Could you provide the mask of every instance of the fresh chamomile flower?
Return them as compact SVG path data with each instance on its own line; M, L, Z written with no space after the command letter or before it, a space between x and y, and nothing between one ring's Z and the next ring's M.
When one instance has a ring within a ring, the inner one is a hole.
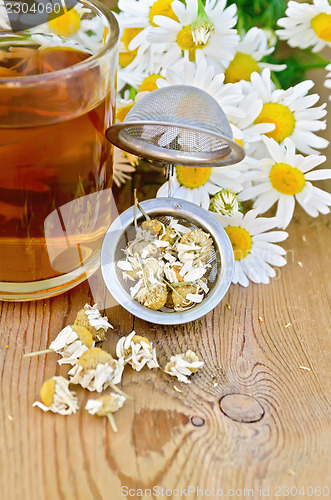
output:
M146 365L150 368L157 368L159 365L156 358L156 350L147 338L136 335L135 331L132 331L128 336L120 338L116 347L116 354L118 358L124 358L125 364L129 363L135 371L139 371Z
M121 31L121 39L130 55L126 55L127 60L132 59L131 64L139 65L146 70L154 57L171 49L171 44L163 42L157 47L146 39L150 30L154 25L154 15L160 15L178 20L172 8L172 0L139 0L139 3L135 0L119 0L118 5L120 12L117 17ZM177 53L180 54L180 49L177 47ZM134 53L134 58L131 57Z
M70 38L79 30L81 21L80 17L80 13L74 8L67 10L60 15L48 21L48 25L52 32L59 36Z
M257 72L260 73L266 67L273 71L281 71L285 69L287 65L278 65L262 62L262 59L269 55L274 51L274 47L269 47L267 35L264 30L256 27L253 27L243 36L236 48L236 53L225 69L225 83L235 83L244 80L249 81L253 72Z
M315 94L307 95L309 90L313 87L314 83L310 80L304 81L286 90L280 89L275 90L270 77L270 70L265 68L260 76L256 71L251 75L251 82L242 82L243 91L248 93L253 90L257 91L258 95L263 101L263 106L260 114L255 120L255 124L268 123L274 125L274 129L264 135L275 139L278 143L282 143L287 137L291 138L300 152L307 154L313 154L317 152L314 148L324 148L328 146L328 141L321 137L317 136L314 132L326 129L326 123L320 119L326 115L325 104L318 107L313 107L319 99L319 95ZM265 154L265 147L263 141L261 141L255 153L261 157Z
M305 3L299 3L295 1L288 2L288 7L285 13L287 17L282 18L278 20L278 25L283 28L275 32L281 40L286 40L291 47L297 47L304 49L311 47L314 52L319 52L326 46L330 46L331 42L331 7L328 0L313 0L313 4Z
M74 384L80 384L83 388L87 388L88 390L100 392L108 387L119 383L121 380L124 367L124 360L122 359L116 360L108 353L99 348L95 347L85 352L79 359L77 363L68 373L71 377L70 382Z
M206 209L209 209L210 199L210 195L213 195L220 191L221 188L228 189L238 192L242 190L241 178L242 172L234 166L220 168L176 166L175 170L171 177L170 184L170 196L177 198L186 200L201 206ZM167 197L169 192L169 179L160 187L157 193L157 197Z
M119 394L111 393L110 395L106 395L96 399L89 399L86 404L85 409L92 415L96 415L100 417L106 416L110 422L115 433L119 431L118 430L113 416L113 413L117 412L124 404L126 400L125 396Z
M174 12L179 20L175 20L161 15L154 16L154 22L157 26L150 29L147 35L147 40L154 44L167 42L177 46L189 57L194 61L195 55L198 50L204 53L219 69L223 68L222 61L228 61L232 60L236 46L239 40L236 29L233 29L237 21L236 14L237 9L235 3L226 8L226 0L209 0L204 6L202 0L188 0L184 3L178 0L175 0L171 5Z
M0 0L0 31L10 31L11 29L8 16L7 11L5 4L3 0Z
M61 376L54 376L43 383L40 392L40 396L41 402L37 401L33 403L33 407L37 406L45 412L50 411L64 415L74 414L78 409L78 401L75 393L69 390L69 384L70 382Z
M328 71L324 84L325 87L331 89L331 64L330 64L325 67L326 71ZM329 100L331 100L331 95L329 95Z
M238 196L230 190L225 190L223 189L213 196L211 200L209 210L218 213L222 215L226 215L231 216L238 212L241 208L241 204L238 200Z
M186 383L190 383L189 376L201 369L205 362L199 360L198 356L191 350L189 350L185 353L171 356L170 361L165 365L164 372L172 376L177 377L179 381Z
M261 143L263 135L274 130L274 124L268 123L255 123L255 121L262 111L263 106L263 102L256 91L252 88L246 90L247 93L241 101L239 105L245 116L237 117L233 117L232 121L230 124L233 135L235 141L244 148L246 156L242 162L236 164L236 168L247 170L253 160L251 157L255 153L257 146Z
M165 78L156 80L158 88L163 88L172 85L189 85L203 90L213 97L221 107L227 118L230 122L235 119L243 118L247 115L239 106L244 97L240 84L224 84L224 74L216 71L214 66L208 63L206 57L199 51L196 55L196 59L195 63L183 58L171 67L166 70Z
M276 217L268 218L257 217L259 213L259 209L254 209L247 212L245 215L239 212L231 216L224 216L220 214L214 213L214 215L224 228L232 244L235 262L234 263L234 272L232 280L234 284L238 283L245 287L249 286L249 280L258 283L268 284L271 277L276 277L276 271L270 266L284 266L287 260L282 256L286 254L285 250L275 243L285 240L289 235L283 231L268 231L278 226L280 220Z
M108 321L107 317L103 317L98 309L96 303L93 307L88 304L85 304L84 308L79 311L75 320L75 325L79 325L84 327L91 332L94 341L101 341L105 340L106 336L105 335L108 329L113 327Z
M277 202L277 211L276 216L279 220L278 227L285 229L292 219L296 200L309 215L316 217L321 213L326 214L330 212L331 194L324 191L312 185L311 180L331 179L331 169L325 169L311 170L326 160L326 156L318 155L310 155L305 157L299 154L295 154L295 144L289 139L285 139L283 148L272 139L264 139L270 157L261 160L256 164L254 174L254 186L242 191L238 197L242 200L255 199L254 205L262 214Z
M135 172L135 168L139 161L137 157L131 154L128 154L116 147L114 147L113 166L113 179L116 185L119 187L127 182L131 177L131 173Z

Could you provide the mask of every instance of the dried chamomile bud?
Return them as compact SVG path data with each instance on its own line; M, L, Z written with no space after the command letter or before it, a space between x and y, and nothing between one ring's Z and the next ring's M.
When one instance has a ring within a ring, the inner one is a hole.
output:
M106 395L99 398L95 400L91 399L87 401L85 408L91 415L96 415L100 417L106 416L109 420L113 428L114 432L118 431L112 414L118 411L123 405L126 399L123 395L112 393L110 395Z
M133 330L127 337L122 337L118 342L116 348L116 354L118 358L124 358L124 362L130 364L135 371L139 371L146 365L150 368L156 368L159 366L156 358L156 350L146 337L142 337L135 334Z
M80 384L83 388L87 388L88 390L100 392L109 386L119 383L121 380L124 367L124 360L122 359L116 360L108 353L99 348L95 347L85 352L79 359L76 365L68 373L71 377L70 382L74 384Z
M188 350L186 353L177 355L171 356L170 360L167 364L164 369L165 372L172 376L176 376L180 382L189 383L191 382L188 378L191 374L197 372L204 364L204 362L200 361L198 357L192 350Z
M178 257L180 261L184 263L191 260L197 263L205 264L211 256L214 249L213 245L213 241L210 237L208 233L205 233L201 228L196 230L187 232L181 239L178 245Z
M74 392L69 391L69 384L70 382L61 376L56 376L44 382L41 388L40 393L41 402L37 401L33 403L33 406L37 406L44 411L50 411L64 415L74 414L78 409L78 401Z
M76 325L82 326L89 330L93 336L93 340L97 342L105 340L107 330L114 327L108 322L107 317L103 317L98 309L96 303L93 307L87 304L78 313L75 322Z
M148 308L156 311L164 306L167 300L167 296L168 294L166 285L162 283L154 283L149 285L149 287L143 286L134 297L140 304Z
M75 364L83 353L94 346L94 342L91 334L84 326L72 325L64 328L52 342L49 347L49 348L62 356L62 358L57 362L60 364Z
M160 233L161 232L163 228L163 224L159 221L155 219L150 219L152 220L144 220L146 221L142 222L141 227L150 231L152 235L153 234L156 235Z

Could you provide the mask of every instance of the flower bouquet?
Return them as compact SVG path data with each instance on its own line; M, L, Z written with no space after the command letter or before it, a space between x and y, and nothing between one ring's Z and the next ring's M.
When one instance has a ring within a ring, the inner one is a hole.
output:
M275 267L286 265L285 250L278 244L288 237L286 229L290 223L297 202L312 217L329 213L331 202L330 194L313 185L312 181L331 178L331 169L318 168L327 158L319 152L328 146L328 141L316 134L326 128L326 104L317 104L320 98L317 93L312 93L314 82L306 79L306 71L311 68L327 68L325 86L331 88L331 66L319 52L331 43L331 7L327 0L314 0L313 4L274 0L267 3L263 0L252 3L246 0L229 1L227 6L225 0L119 0L117 14L121 32L118 80L117 121L123 121L129 111L146 92L172 85L190 85L208 92L222 108L231 126L234 140L245 148L246 158L236 165L218 168L176 166L171 178L161 186L157 193L157 197L171 196L193 202L212 212L224 228L232 244L235 261L233 281L247 287L250 281L267 284L276 274ZM139 165L138 158L115 149L114 179L119 187ZM262 216L271 209L275 210L273 216ZM291 48L290 53L286 48L287 43Z

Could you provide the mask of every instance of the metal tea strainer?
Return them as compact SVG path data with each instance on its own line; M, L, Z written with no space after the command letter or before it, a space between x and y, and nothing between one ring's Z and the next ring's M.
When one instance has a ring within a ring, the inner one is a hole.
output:
M232 246L223 228L212 214L195 204L182 200L171 198L158 198L145 201L139 204L149 216L157 219L166 225L171 217L177 219L180 224L193 230L200 228L211 236L213 240L214 251L208 261L209 268L206 275L209 291L202 302L185 311L179 312L164 308L159 311L150 310L136 302L130 295L130 289L133 285L132 281L123 279L123 272L117 265L118 261L123 260L124 255L123 251L126 247L128 242L134 239L135 235L134 214L134 208L131 207L121 214L113 223L106 234L101 251L101 267L104 280L108 289L117 302L134 315L151 323L164 324L180 324L195 320L203 316L213 309L221 301L231 284L234 262ZM144 217L138 217L138 224L145 220Z
M234 141L229 123L223 111L215 99L206 92L198 88L186 85L174 85L150 92L140 99L129 112L123 122L115 124L107 130L106 135L110 142L124 151L152 160L168 164L201 167L220 167L240 162L245 156L243 148Z
M171 181L171 168L175 165L202 167L220 167L233 164L242 160L245 156L243 148L234 141L229 123L222 109L212 96L200 89L185 85L175 85L156 90L147 94L138 101L130 111L123 122L113 125L105 133L110 142L127 152L152 160L160 162L167 166L167 176ZM128 242L135 238L134 207L129 208L115 220L108 230L102 247L101 258L101 268L106 285L113 296L123 307L136 316L150 322L160 324L179 324L192 321L203 316L215 307L221 300L230 286L234 264L232 246L223 228L212 214L193 203L168 197L144 201L140 205L151 218L156 218L166 225L171 217L177 219L181 225L188 227L192 230L201 229L210 235L214 244L214 250L208 262L209 266L207 277L209 291L202 302L185 311L179 312L165 309L158 311L149 310L131 298L130 291L133 282L124 281L122 271L117 267L117 262L123 259L123 252ZM143 218L139 218L137 223L142 222ZM169 181L169 194L171 190Z

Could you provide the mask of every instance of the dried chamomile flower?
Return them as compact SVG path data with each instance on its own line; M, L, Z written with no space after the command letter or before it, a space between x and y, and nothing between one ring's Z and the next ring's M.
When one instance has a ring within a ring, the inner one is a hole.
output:
M61 355L62 359L58 360L58 364L75 364L82 354L90 348L94 347L94 343L92 335L84 326L72 325L64 328L52 342L49 347L49 349L54 351Z
M203 299L204 295L198 293L200 287L191 285L186 285L178 287L172 291L172 299L174 306L175 310L181 311L193 306L196 303L200 303Z
M148 220L144 220L146 221L142 222L141 227L150 231L151 233L152 234L157 235L162 231L163 227L164 227L162 223L156 219L152 219Z
M202 229L198 229L193 231L190 231L183 236L180 241L178 245L178 258L181 262L192 261L204 264L208 261L211 256L214 249L213 245L213 241L210 237L208 233L205 233Z
M126 337L122 337L118 342L116 348L116 354L118 358L124 358L124 362L130 364L134 370L139 371L146 365L150 368L157 368L159 365L156 358L156 350L146 337L136 335L135 331L133 331Z
M114 384L118 384L121 380L124 367L124 360L122 359L116 360L108 353L99 348L95 347L85 352L79 359L77 363L68 373L71 377L70 382L74 384L80 384L83 388L87 388L88 390L100 392L109 386L113 386Z
M163 307L167 300L167 294L168 296L167 288L165 284L156 282L148 286L142 286L134 297L140 304L152 310L157 310Z
M92 415L96 415L100 417L106 416L109 420L113 428L114 432L118 432L118 430L114 418L112 414L118 411L123 405L126 400L124 396L114 393L109 394L111 395L106 395L94 400L93 399L88 400L85 409Z
M201 360L200 362L198 356L191 350L189 350L185 353L171 356L170 360L167 364L164 369L165 372L172 376L176 376L180 382L189 383L191 382L188 378L191 374L196 372L205 364Z
M87 350L95 346L92 335L85 327L77 325L71 325L66 327L65 327L51 343L48 349L24 354L24 357L30 357L55 352L61 355L62 359L58 360L58 364L75 364L81 355Z
M136 227L136 235L135 239L129 242L127 246L126 253L129 256L141 256L143 251L148 254L152 254L158 251L156 247L153 244L156 239L156 235L152 234L149 230L144 229L141 227Z
M76 325L82 326L89 330L93 336L93 340L97 342L105 340L107 330L114 327L108 322L107 317L103 317L98 309L96 303L93 307L87 304L78 313L75 322Z
M172 263L168 262L164 267L164 272L165 276L168 281L168 282L173 283L183 282L184 280L183 276L181 276L180 272L183 267L183 264L179 262Z
M168 244L168 246L172 246L174 244L177 235L175 230L171 227L166 227L164 231L164 234L160 237L161 241L167 242ZM167 247L164 247L163 251L164 250L165 251Z
M61 376L54 376L43 383L40 393L41 402L37 401L33 403L33 406L37 406L44 411L51 411L54 413L58 413L62 415L67 415L75 413L78 409L78 401L74 392L69 391L69 381Z

